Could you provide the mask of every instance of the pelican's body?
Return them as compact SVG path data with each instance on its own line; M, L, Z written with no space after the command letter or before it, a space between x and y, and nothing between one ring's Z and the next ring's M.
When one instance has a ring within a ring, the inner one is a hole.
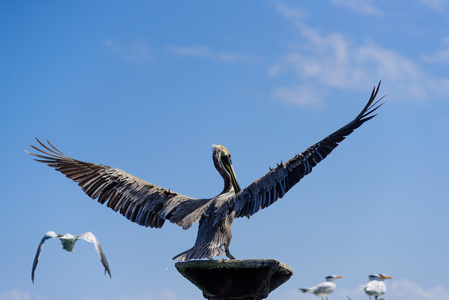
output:
M386 286L384 280L387 279L392 279L394 278L385 274L374 274L369 276L369 280L366 285L362 286L365 292L369 297L374 296L376 300L380 300L381 298L380 297L386 293Z
M89 242L94 244L96 251L105 269L105 273L107 272L111 278L110 269L105 255L97 238L90 232L83 233L82 235L76 236L69 233L65 234L58 234L52 231L48 231L41 240L39 245L33 262L32 273L32 280L34 284L34 277L35 270L40 259L41 254L44 244L47 239L55 238L59 239L62 245L63 249L69 252L72 252L76 242L80 239L83 239Z
M303 288L299 289L304 293L312 293L317 296L321 297L321 299L327 298L328 295L335 291L336 286L335 281L336 279L343 278L343 276L331 275L326 277L326 281L319 284L315 286L308 288Z
M190 249L177 255L174 259L180 261L205 258L209 258L217 256L221 256L225 255L233 260L234 258L229 251L229 247L232 237L231 226L235 217L235 212L230 212L225 218L218 222L214 218L202 217L199 222L197 238L194 246ZM230 190L221 194L212 200L210 205L207 209L204 214L206 216L214 215L217 209L218 209L226 204L226 200L229 196L235 194L235 193L232 187ZM224 250L220 247L224 246Z
M124 171L112 167L85 162L68 157L50 144L46 146L38 140L44 150L31 146L43 154L31 154L40 158L36 160L47 164L76 182L84 190L86 194L120 213L131 221L143 226L161 228L166 219L186 229L199 221L199 227L195 245L190 249L172 258L180 261L226 255L233 260L229 250L229 245L232 237L231 226L234 218L249 216L270 205L280 198L306 175L310 173L313 167L328 155L342 140L365 122L374 117L373 112L380 106L374 101L380 86L374 89L368 102L360 114L352 121L335 132L291 159L285 163L278 164L277 168L271 170L264 176L255 181L241 191L239 186L232 165L230 152L222 145L213 145L213 159L214 165L224 180L224 190L217 196L210 199L195 199L158 186L138 178Z

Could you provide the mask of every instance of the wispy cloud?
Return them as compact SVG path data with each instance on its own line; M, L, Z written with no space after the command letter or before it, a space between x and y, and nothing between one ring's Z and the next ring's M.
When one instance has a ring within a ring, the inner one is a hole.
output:
M169 51L177 55L184 56L209 57L208 56L213 56L212 52L209 47L203 46L182 47L178 46L173 46L168 48Z
M153 300L157 299L153 297L154 296L148 295L130 296L123 296L123 295L118 297L118 300Z
M0 300L30 300L31 298L30 294L27 292L22 291L17 289L12 289L12 290L1 292L0 293Z
M164 298L162 299L171 300L178 300L178 298L176 294L174 292L170 291L167 290L167 291L162 292L161 295Z
M181 299L173 292L168 290L161 292L158 294L153 295L151 294L144 294L137 296L120 296L119 295L118 300L177 300Z
M449 300L449 293L445 288L441 286L437 286L431 287L427 289L423 288L420 284L406 279L395 280L387 282L387 291L385 295L387 299L404 300ZM347 296L353 299L360 299L366 296L362 288L346 289L348 288L338 288L335 293L335 297L339 299L346 299Z
M449 37L446 37L443 41L446 47L446 48L442 50L438 50L431 54L423 56L424 61L431 63L449 63Z
M178 297L173 291L168 290L157 293L151 294L143 294L130 296L126 295L122 295L111 298L111 300L164 300L178 300L182 299L189 300L187 297L187 299ZM0 291L0 300L41 300L50 299L44 296L34 294L17 289L13 289L5 291ZM91 297L87 296L82 298L84 300L104 300L104 297Z
M305 84L300 84L290 87L282 86L284 87L278 87L273 90L272 95L275 98L279 99L287 104L293 104L301 106L313 107L318 107L322 105L324 96L322 91L318 90L313 86Z
M122 59L132 62L140 62L149 60L151 57L151 51L145 39L139 39L132 42L125 42L112 38L108 38L103 41L103 46L110 50L113 53Z
M168 47L168 51L176 55L183 56L200 57L204 57L209 58L220 61L229 62L244 62L251 63L264 61L261 57L253 55L249 55L234 53L230 53L215 51L206 46L198 45L196 46L187 47L183 46L174 46Z
M391 282L388 287L389 288L388 295L393 299L421 300L449 300L449 293L447 289L442 286L437 286L431 287L427 289L423 288L420 284L406 279L396 280Z
M300 105L320 104L323 100L319 97L327 95L324 89L355 89L366 88L367 83L376 84L380 79L388 82L396 87L403 96L409 99L425 99L430 96L441 96L449 92L449 78L439 78L425 72L420 64L394 50L383 47L368 39L360 44L356 44L349 38L338 32L324 33L307 25L300 10L289 7L281 2L278 6L278 11L294 24L299 34L298 47L293 48L283 55L270 67L269 74L274 77L287 74L293 74L297 79L297 83L289 86L278 87L273 92L273 97L289 102L295 102ZM307 96L293 96L296 92L305 91Z
M437 11L442 12L446 11L449 6L449 2L446 0L419 0L422 4L427 6L431 9Z
M337 5L343 6L355 12L365 14L380 15L382 14L381 10L377 8L373 5L372 0L332 0L333 3Z

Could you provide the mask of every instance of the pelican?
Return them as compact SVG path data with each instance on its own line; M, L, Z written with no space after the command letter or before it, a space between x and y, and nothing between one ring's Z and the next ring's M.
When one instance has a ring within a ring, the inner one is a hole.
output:
M33 264L31 277L34 284L35 270L40 259L41 254L45 241L52 238L58 238L61 242L63 249L73 253L74 251L73 249L77 240L82 239L94 244L97 253L105 269L105 274L108 273L111 278L110 269L105 255L97 238L90 232L83 233L82 235L76 236L69 233L65 234L58 234L52 231L48 231L41 240L36 253Z
M343 276L332 275L325 277L326 281L319 284L315 286L308 288L304 288L298 289L304 293L312 293L317 296L321 297L321 300L328 299L328 295L335 291L336 286L335 281L335 280L341 278L343 278Z
M378 104L381 99L375 101L381 83L374 88L367 104L354 120L286 162L278 164L276 168L270 168L269 172L242 190L239 185L232 164L230 151L221 145L213 145L212 158L215 167L224 180L223 191L215 197L207 199L192 198L161 187L136 177L122 170L107 166L74 159L64 154L47 141L48 146L36 139L43 149L30 145L34 149L40 152L39 154L27 152L37 157L36 161L44 163L60 172L77 183L88 196L118 212L131 221L146 227L161 228L166 220L176 224L185 229L190 228L195 222L199 222L196 241L193 247L172 258L177 261L208 258L226 255L229 259L234 259L230 252L229 247L232 236L231 225L235 218L248 217L269 206L283 196L335 148L347 136L364 123L375 116L373 112L383 104Z
M385 274L371 274L373 275L369 275L369 280L366 285L361 286L369 297L371 300L371 296L374 296L375 300L381 300L383 299L379 297L386 293L386 286L384 280L387 279L392 279L394 278Z

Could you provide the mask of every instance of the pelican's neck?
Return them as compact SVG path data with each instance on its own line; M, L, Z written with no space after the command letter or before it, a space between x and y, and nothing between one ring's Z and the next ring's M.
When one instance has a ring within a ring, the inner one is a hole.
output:
M231 176L227 170L224 167L221 161L221 156L220 149L214 146L213 151L213 159L214 165L217 170L222 177L224 181L224 186L223 190L221 194L234 192L235 193L233 185Z
M222 146L218 146L214 145L212 153L212 160L214 161L214 165L217 170L220 174L223 179L224 185L223 190L220 194L234 194L240 191L240 187L235 178L235 174L231 174L230 172L234 173L229 155L229 150L225 149L228 154L223 154L222 148L225 148ZM223 165L226 164L226 167Z

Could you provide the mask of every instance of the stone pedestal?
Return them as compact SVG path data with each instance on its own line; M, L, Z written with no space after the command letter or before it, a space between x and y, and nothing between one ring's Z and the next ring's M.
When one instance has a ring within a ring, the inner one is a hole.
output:
M203 291L203 296L208 299L212 300L257 300L266 298L269 293L287 281L293 274L293 269L275 259L256 259L254 260L203 260L183 262L176 263L175 266L182 275Z

